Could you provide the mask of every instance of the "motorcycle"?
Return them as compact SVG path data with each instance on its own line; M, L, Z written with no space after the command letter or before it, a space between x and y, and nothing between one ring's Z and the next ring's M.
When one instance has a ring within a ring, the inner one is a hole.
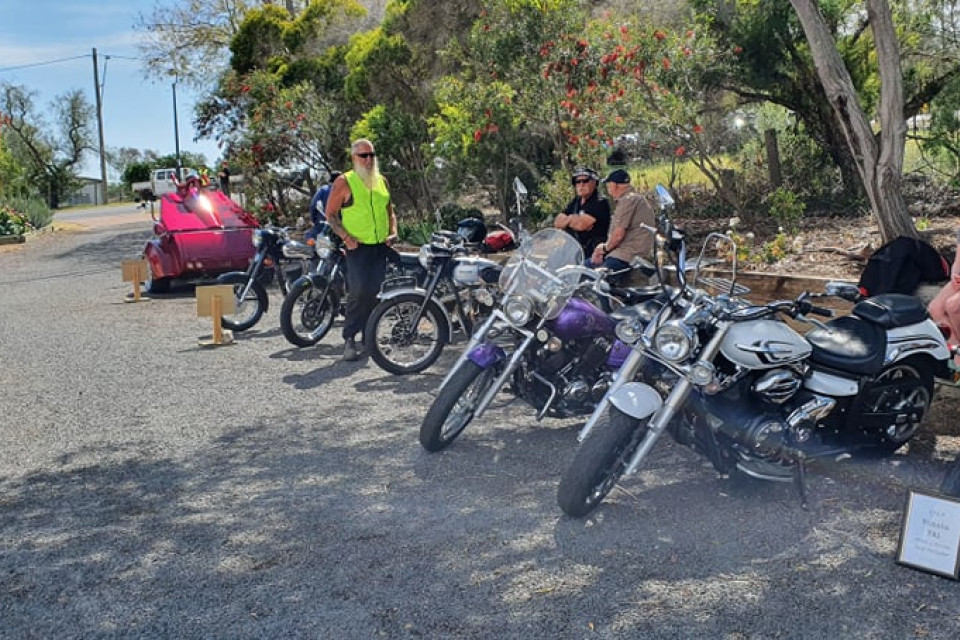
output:
M298 347L309 347L323 339L333 325L336 318L342 314L346 295L345 269L346 265L346 249L341 239L332 230L328 224L322 223L314 241L314 248L317 258L314 268L293 282L284 298L280 313L280 324L283 335L292 344ZM422 277L417 275L419 268L417 255L395 252L388 267L389 278L403 274L416 284Z
M245 272L236 271L223 274L216 279L218 284L233 285L235 297L235 310L233 314L222 317L222 326L233 331L244 331L254 326L268 309L269 297L265 286L275 277L283 294L287 294L291 283L308 271L315 256L314 247L290 238L288 228L266 226L253 231L252 241L257 251Z
M430 367L439 357L445 345L451 342L456 327L467 337L472 333L475 323L489 315L497 300L496 284L502 270L500 263L470 254L464 234L442 231L432 234L430 242L422 246L419 253L419 262L427 274L423 288L419 287L414 277L402 276L385 280L379 295L379 302L370 315L364 333L368 353L382 369L396 375L419 373Z
M576 294L586 289L595 295L610 295L603 272L582 266L583 254L579 243L565 231L546 228L525 240L500 274L501 303L472 335L465 349L446 377L420 428L419 442L428 451L435 452L449 446L473 419L482 415L502 387L509 381L513 393L537 408L537 421L545 416L566 417L589 414L613 380L630 349L614 338L615 319ZM650 290L636 293L633 302L660 294L659 286Z
M746 289L736 289L736 245L727 235L710 234L703 247L729 245L734 258L732 279L721 293L711 294L699 288L703 250L691 283L686 278L685 252L682 242L667 243L674 257L679 288L660 306L624 319L616 327L616 336L631 349L616 379L577 437L582 443L560 482L557 495L559 507L567 514L579 518L593 511L623 476L633 475L663 432L705 456L720 473L738 472L762 480L795 482L805 505L805 466L808 460L846 457L860 450L889 455L914 437L931 403L934 377L948 377L947 362L950 352L942 334L918 299L893 293L856 302L851 313L824 323L810 316L832 317L832 310L813 304L818 297L835 296L854 302L860 296L854 284L829 283L824 293L757 305L740 298ZM675 240L683 235L662 215L660 234ZM783 316L815 327L803 336L785 322Z

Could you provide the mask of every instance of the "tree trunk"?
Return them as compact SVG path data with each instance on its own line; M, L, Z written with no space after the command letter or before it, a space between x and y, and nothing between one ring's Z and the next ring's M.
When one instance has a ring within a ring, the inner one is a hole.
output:
M790 0L802 24L828 102L834 110L854 158L883 240L887 242L899 236L918 237L908 212L900 188L906 130L903 114L902 73L899 60L899 48L887 0L867 0L868 17L873 28L881 81L880 112L881 134L877 140L867 117L860 106L852 80L815 0Z
M775 188L781 187L783 182L778 142L777 144L776 130L771 128L764 131L764 139L768 163L768 169L771 186Z

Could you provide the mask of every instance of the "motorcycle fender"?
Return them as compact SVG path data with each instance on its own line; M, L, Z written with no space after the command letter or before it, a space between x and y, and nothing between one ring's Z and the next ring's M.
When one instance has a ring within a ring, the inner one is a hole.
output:
M483 369L488 369L506 358L506 352L500 347L496 345L487 343L483 343L472 349L468 355L468 359L476 364Z
M392 289L384 293L379 293L377 297L380 300L388 300L396 297L400 295L413 294L417 294L424 297L426 296L426 291L418 287L413 288L400 288Z
M648 385L637 382L630 382L623 385L611 394L609 400L619 410L636 419L644 419L655 413L662 405L662 400L659 393Z

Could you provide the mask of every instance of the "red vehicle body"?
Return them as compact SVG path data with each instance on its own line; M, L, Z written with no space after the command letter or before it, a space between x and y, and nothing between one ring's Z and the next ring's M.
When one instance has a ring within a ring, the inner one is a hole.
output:
M256 251L252 243L252 233L259 225L255 218L220 191L191 185L172 193L164 194L160 200L159 218L155 218L154 231L155 237L147 242L142 254L149 264L149 272L146 287L149 292L162 292L168 289L173 279L192 280L211 278L228 271L245 270Z

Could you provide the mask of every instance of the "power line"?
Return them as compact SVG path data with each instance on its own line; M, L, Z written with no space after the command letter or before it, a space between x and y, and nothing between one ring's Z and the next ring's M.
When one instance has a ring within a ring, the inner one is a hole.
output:
M72 57L40 62L17 66L0 68L0 72L12 71L29 68L54 64L74 60L81 59L89 57L89 55L81 55Z

